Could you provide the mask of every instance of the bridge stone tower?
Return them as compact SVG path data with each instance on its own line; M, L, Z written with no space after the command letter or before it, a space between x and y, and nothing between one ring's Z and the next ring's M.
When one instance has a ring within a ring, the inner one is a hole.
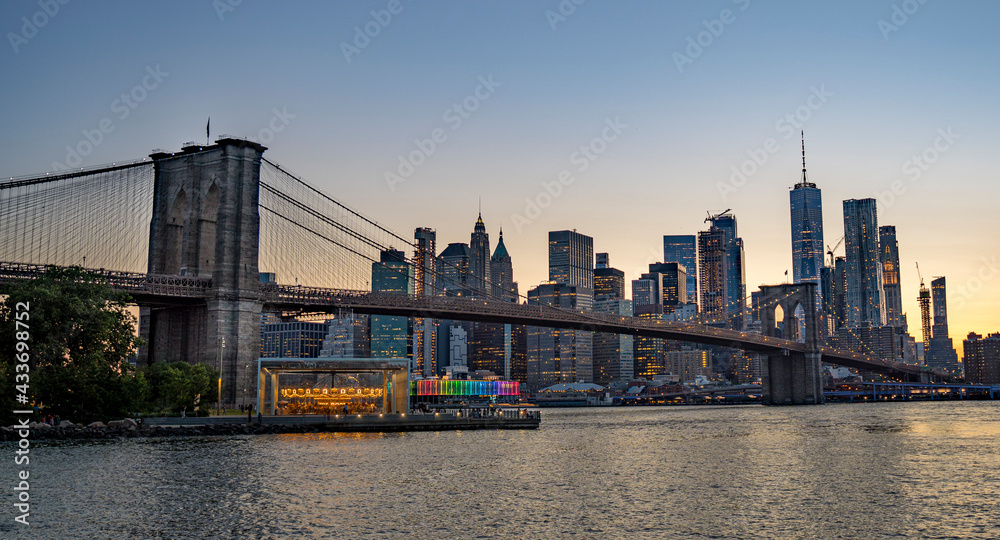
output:
M262 302L258 274L259 213L258 204L261 157L266 148L253 142L235 139L221 139L213 146L185 146L180 154L153 153L155 181L148 264L148 273L211 279L211 286L203 302L186 305L143 306L140 310L140 336L148 342L139 352L139 365L180 361L205 363L222 372L222 403L230 405L252 403L256 384L255 366L260 352L260 323Z
M820 329L816 305L816 283L802 283L767 286L761 286L760 317L764 335L777 337L776 310L780 305L783 315L784 339L804 341L807 352L788 351L784 354L773 353L762 357L761 362L763 389L763 403L772 405L793 404L820 404L824 402L822 369L820 361L821 349ZM804 313L804 336L798 336L800 325L794 314L796 308L801 306Z

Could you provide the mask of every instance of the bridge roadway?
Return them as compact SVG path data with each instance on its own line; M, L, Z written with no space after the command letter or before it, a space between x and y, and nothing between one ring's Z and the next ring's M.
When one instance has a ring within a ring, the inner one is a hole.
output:
M575 312L539 305L518 304L494 300L412 295L273 284L260 284L261 298L264 310L301 314L335 313L342 310L351 310L356 313L503 323L634 335L729 347L771 355L807 352L804 343L699 324L586 312ZM211 278L153 275L100 269L91 271L105 276L114 288L130 294L139 305L172 305L198 303L211 292ZM821 347L822 361L847 367L875 372L904 380L919 380L923 377L946 380L943 374L929 372L920 366L888 361L829 347ZM44 272L46 266L0 262L0 288L14 280L36 278Z
M500 301L450 297L426 296L268 284L261 284L266 310L300 313L330 313L350 309L356 313L506 323L643 336L734 348L772 355L783 355L792 352L807 352L804 343L699 324L589 312L574 312L540 305L518 304ZM887 361L829 347L821 347L821 361L833 364L879 373L904 380L919 379L923 376L944 377L915 365Z

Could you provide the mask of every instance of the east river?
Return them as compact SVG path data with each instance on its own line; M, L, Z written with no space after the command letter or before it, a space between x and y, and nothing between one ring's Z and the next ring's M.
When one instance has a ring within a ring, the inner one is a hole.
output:
M14 524L15 445L3 443L1 538L532 538L1000 538L1000 401L960 402L853 404L795 407L665 407L546 409L538 431L482 431L387 434L320 434L118 440L82 443L36 443L31 452L31 525Z

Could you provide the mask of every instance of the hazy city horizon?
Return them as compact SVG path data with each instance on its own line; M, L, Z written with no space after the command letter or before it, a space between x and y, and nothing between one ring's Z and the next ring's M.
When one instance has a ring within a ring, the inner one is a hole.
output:
M991 207L1000 189L995 181L997 112L991 92L1000 76L986 45L990 4L959 6L919 2L916 12L896 14L893 4L858 2L833 6L766 5L746 0L694 6L641 5L645 15L594 2L561 4L509 3L500 8L474 4L458 10L402 4L386 23L374 19L388 4L310 5L293 23L277 5L221 2L198 9L109 3L84 9L69 3L34 33L23 22L40 8L31 2L3 5L10 47L3 61L14 77L7 91L9 121L0 132L0 162L8 176L140 158L157 148L176 150L186 141L205 141L205 122L210 116L212 139L224 133L257 139L270 148L265 155L408 238L414 227L434 227L441 244L468 241L481 197L483 221L493 238L502 226L522 291L547 279L545 236L551 230L575 229L594 238L594 251L611 253L612 264L633 279L662 257L661 236L701 231L706 214L732 208L746 243L747 288L782 282L792 267L787 192L800 178L799 129L805 129L810 179L824 192L825 243L832 246L843 233L840 200L879 197L878 224L898 227L903 309L912 323L918 313L916 261L925 276L948 276L952 338L1000 329L1000 280L996 280L1000 217ZM205 61L216 55L177 42L173 27L185 27L191 43L214 43L217 50L257 57L253 69ZM53 64L50 60L82 46L117 52L115 61L99 55ZM109 120L99 142L88 149L86 133L101 129L102 118ZM266 38L255 43L243 29L259 23ZM566 170L573 178L557 193L560 172ZM307 36L317 36L323 46L313 49ZM499 23L523 32L496 32Z
M0 142L0 377L9 382L1 400L3 537L386 538L996 538L1000 477L998 402L1000 395L1000 105L1000 2L981 0L846 0L834 2L736 0L270 1L9 0L0 4L3 119Z

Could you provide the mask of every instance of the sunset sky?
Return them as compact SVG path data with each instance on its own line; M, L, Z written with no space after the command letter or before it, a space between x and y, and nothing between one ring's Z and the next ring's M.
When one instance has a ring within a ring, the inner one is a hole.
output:
M967 332L1000 332L1000 105L1000 3L989 1L895 0L819 2L720 0L694 2L542 1L472 2L264 2L254 1L57 3L58 13L46 13L37 0L0 3L6 48L1 51L3 122L0 126L0 175L13 176L145 157L154 149L177 150L186 141L204 142L206 118L211 117L212 139L223 134L260 139L271 159L408 239L416 226L437 229L439 252L448 242L469 242L479 203L494 247L501 224L522 293L547 277L547 231L576 228L632 280L662 256L662 235L702 231L706 214L732 209L746 246L747 289L782 281L791 264L788 190L801 176L799 129L805 129L808 175L823 191L825 242L832 246L843 235L842 200L879 197L878 224L897 226L904 302L911 334L919 339L916 261L928 283L933 276L948 276L951 335L959 352Z

